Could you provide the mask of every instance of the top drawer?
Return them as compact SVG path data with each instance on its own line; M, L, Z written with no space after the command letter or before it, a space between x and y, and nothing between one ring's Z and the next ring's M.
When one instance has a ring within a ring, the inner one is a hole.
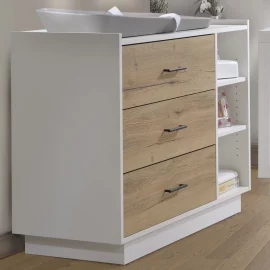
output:
M168 99L178 97L209 90L215 89L216 85L215 66L215 35L204 36L196 37L149 43L126 46L123 47L123 108L125 109ZM174 70L182 67L182 70Z

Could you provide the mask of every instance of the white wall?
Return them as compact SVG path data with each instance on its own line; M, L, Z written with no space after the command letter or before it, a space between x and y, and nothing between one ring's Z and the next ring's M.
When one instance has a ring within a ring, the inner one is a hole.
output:
M149 11L150 5L150 0L90 0L92 1L86 0L81 0L81 6L83 9L102 10L106 10L116 5L119 9L123 11L127 11L144 12Z
M194 14L196 10L197 5L195 4L196 0L168 0L169 4L169 12L172 12L177 13L183 15L194 15Z

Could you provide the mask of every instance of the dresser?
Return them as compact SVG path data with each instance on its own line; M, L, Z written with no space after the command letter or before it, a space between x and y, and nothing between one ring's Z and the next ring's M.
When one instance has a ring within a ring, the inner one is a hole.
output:
M41 31L18 32L12 34L12 151L13 233L26 235L26 253L120 264L126 264L235 214L241 212L241 194L250 190L250 164L248 143L250 137L249 118L242 122L247 126L240 135L237 129L226 130L227 134L219 134L217 127L217 99L219 84L216 79L216 64L219 35L228 33L237 38L246 46L240 57L248 57L248 22L231 22L226 24L213 26L207 29L122 39L120 34L48 33ZM217 181L218 170L221 165L238 169L241 176L241 187L225 196L218 196ZM242 143L245 157L232 157L232 147L230 141L219 142L219 137L225 137L236 142L236 135ZM249 99L249 66L244 62L242 72L245 76L246 94ZM223 82L222 86L235 87L235 82ZM249 108L247 99L243 108L249 116Z

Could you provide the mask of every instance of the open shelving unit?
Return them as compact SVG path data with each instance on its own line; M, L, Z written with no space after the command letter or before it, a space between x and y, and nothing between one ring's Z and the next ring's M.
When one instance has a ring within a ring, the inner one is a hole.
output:
M223 90L226 94L228 99L230 111L230 115L233 125L227 128L222 128L217 130L217 151L218 155L217 168L217 175L220 168L221 169L235 170L239 175L240 185L239 187L218 196L218 200L230 200L231 198L238 197L247 192L251 189L251 174L250 151L250 76L249 72L250 68L249 51L249 31L243 29L238 31L226 33L218 33L217 36L217 44L216 44L219 56L221 59L238 61L240 77L231 79L227 79L217 80L217 93ZM217 23L227 23L226 20L221 20ZM250 22L246 21L244 22L248 26ZM217 184L217 193L218 191L218 182ZM230 20L230 24L234 22ZM235 24L240 22L235 21Z

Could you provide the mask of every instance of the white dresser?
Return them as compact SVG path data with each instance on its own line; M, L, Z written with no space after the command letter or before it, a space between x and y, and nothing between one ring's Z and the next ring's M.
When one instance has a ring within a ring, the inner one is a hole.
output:
M126 264L235 214L241 212L241 194L250 190L250 118L249 95L249 28L247 21L221 21L219 25L214 25L207 29L122 39L120 34L48 33L42 31L13 33L12 42L12 151L13 233L26 235L26 253L121 264ZM217 94L219 87L223 87L230 101L233 126L222 130L217 130ZM217 191L217 176L219 168L229 168L238 172L240 176L240 187L220 196ZM241 78L216 81L216 67L217 51L224 59L238 60Z

